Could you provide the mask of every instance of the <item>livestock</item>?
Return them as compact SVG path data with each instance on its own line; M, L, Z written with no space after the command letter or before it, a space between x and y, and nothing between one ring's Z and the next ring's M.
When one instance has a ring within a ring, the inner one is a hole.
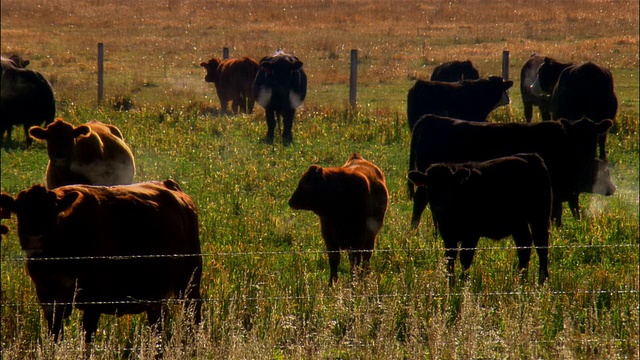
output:
M149 322L160 334L163 322L161 318L168 311L166 301L173 297L185 300L185 308L197 323L201 317L200 283L202 271L197 209L192 199L172 179L162 182L152 182L110 187L79 185L65 186L50 190L39 184L22 191L14 198L4 192L0 197L0 207L17 215L18 235L21 247L26 255L26 266L48 325L49 332L56 341L64 335L63 320L71 315L73 307L83 311L82 320L86 343L91 343L101 314L120 316L145 312Z
M491 111L500 106L507 105L510 100L506 91L513 85L513 81L506 81L497 76L491 76L487 79L467 80L452 83L448 82L418 80L408 92L407 103L407 112L409 127L412 130L418 120L425 114L431 114L455 118L463 120L484 122Z
M562 202L570 201L570 207L573 215L576 219L580 218L577 194L589 188L592 192L608 196L613 194L615 190L607 172L593 170L601 168L600 162L594 154L598 136L609 129L614 124L609 119L597 123L585 118L578 121L561 120L532 123L482 123L465 121L432 115L425 115L416 125L412 134L409 169L424 172L432 164L440 162L454 162L485 161L518 153L536 153L542 157L550 173L553 195L552 216L557 226L561 225ZM414 192L413 184L408 181L409 196L413 197L414 204L411 224L414 229L418 227L421 215L429 200L423 187ZM596 184L610 184L610 186L593 186Z
M9 57L9 61L10 59L14 64L16 67L21 68L26 68L30 63L30 61L21 57L21 56L14 54Z
M434 69L430 78L431 81L456 82L462 80L472 80L479 79L479 73L470 60L460 61L456 60L452 61L446 62L437 66Z
M535 106L539 107L540 117L543 120L551 120L551 99L549 94L543 94L539 92L536 94L533 93L531 86L535 81L538 75L538 69L544 61L545 57L537 54L532 54L522 67L520 74L520 89L523 103L526 122L530 123L533 117L533 107Z
M460 262L463 268L463 280L467 275L480 237L487 237L497 241L511 235L518 249L519 266L521 277L526 278L532 243L536 248L539 260L539 284L543 284L548 277L548 251L552 193L549 174L542 158L536 154L517 154L512 156L493 159L483 162L449 163L436 163L429 166L425 172L411 171L408 175L410 180L418 186L424 186L430 201L430 206L436 226L444 242L450 285L454 285L454 266L460 242Z
M200 66L206 69L205 81L214 83L219 100L220 100L222 113L227 113L228 102L231 101L231 108L234 114L240 111L252 114L255 100L253 93L253 83L260 67L256 61L248 57L232 59L219 59L214 57L207 62L201 62Z
M15 61L1 57L0 104L0 143L6 132L6 141L10 141L13 126L23 124L26 146L31 145L32 140L28 135L28 130L31 126L43 124L47 125L53 122L56 111L55 96L50 82L38 71L17 67Z
M132 184L135 173L135 164L133 155L128 145L124 142L122 134L116 126L95 121L76 126L57 118L56 121L45 128L37 126L31 128L28 133L35 139L46 141L49 160L46 172L47 187L51 189L61 186L76 184L101 185L113 185Z
M340 260L340 250L348 250L352 276L358 266L366 271L375 245L376 238L383 224L388 201L388 193L384 174L377 166L354 152L342 167L323 168L317 165L311 165L302 176L288 203L291 208L297 210L310 210L319 216L322 236L328 252L330 271L329 287L337 281L337 270Z
M262 58L260 62L260 69L255 78L253 89L256 100L265 110L266 119L268 130L264 141L269 144L273 143L276 122L282 118L283 127L282 131L283 143L286 147L292 143L292 127L296 109L301 106L306 96L307 88L307 77L303 67L303 62L296 57L278 50L275 54Z

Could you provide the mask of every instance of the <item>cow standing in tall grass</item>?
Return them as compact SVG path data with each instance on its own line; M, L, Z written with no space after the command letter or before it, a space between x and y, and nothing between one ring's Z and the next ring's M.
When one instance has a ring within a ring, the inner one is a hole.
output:
M255 98L253 92L253 83L260 67L256 61L248 57L244 57L233 59L224 59L212 58L206 62L199 63L206 71L205 81L214 83L216 88L217 95L221 104L221 112L226 114L229 100L231 103L231 110L236 114L240 111L244 113L252 113L254 108Z

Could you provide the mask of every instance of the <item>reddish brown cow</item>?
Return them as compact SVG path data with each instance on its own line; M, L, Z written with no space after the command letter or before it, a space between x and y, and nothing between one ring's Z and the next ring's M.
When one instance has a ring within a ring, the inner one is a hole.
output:
M61 186L76 184L101 185L106 186L132 184L135 172L135 162L131 151L124 141L121 131L115 126L94 121L76 127L60 119L56 119L56 121L45 128L37 126L30 128L29 133L35 139L47 141L47 149L50 158L46 173L47 187L51 189Z
M205 82L214 82L218 97L221 103L221 109L222 113L227 113L227 102L232 101L232 111L237 114L239 110L246 113L252 113L255 101L253 93L253 83L260 66L255 60L247 57L223 60L212 58L207 62L201 62L200 66L206 69Z
M63 333L63 319L68 318L74 306L83 312L82 322L85 333L85 342L90 343L97 328L101 314L122 315L146 312L150 324L162 328L161 315L167 311L166 300L172 297L186 300L185 308L192 311L194 321L199 322L201 305L200 282L202 272L197 209L191 198L172 180L111 187L74 185L48 190L42 185L35 185L19 193L15 198L5 193L0 196L0 208L17 215L17 225L20 244L27 257L26 266L35 288L51 333L56 341Z
M319 216L322 234L328 253L330 268L329 287L337 281L337 270L340 260L340 250L348 250L352 276L358 265L366 270L375 245L375 241L383 223L388 201L388 193L384 174L377 166L354 153L342 167L324 168L317 165L310 166L300 180L297 188L289 200L290 208L298 210L310 210Z

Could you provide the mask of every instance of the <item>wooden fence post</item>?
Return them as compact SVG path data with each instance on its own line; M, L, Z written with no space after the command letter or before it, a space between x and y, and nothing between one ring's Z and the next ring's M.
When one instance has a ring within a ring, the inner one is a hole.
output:
M350 78L350 104L352 109L355 110L357 102L356 100L357 90L357 66L358 52L356 49L352 49L351 52Z
M223 59L229 59L229 49L228 47L224 47L223 50Z
M102 104L104 92L104 47L103 43L98 43L97 67L98 77L98 87L97 100L98 106Z
M509 51L507 50L503 50L502 57L502 77L505 81L509 79Z

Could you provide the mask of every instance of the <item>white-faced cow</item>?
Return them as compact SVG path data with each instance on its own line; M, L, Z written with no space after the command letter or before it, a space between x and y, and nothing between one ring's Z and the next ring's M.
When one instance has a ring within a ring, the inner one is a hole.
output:
M432 81L455 82L463 80L474 80L479 79L479 73L470 60L463 61L459 61L449 61L437 66L433 71L429 80Z
M454 285L454 265L460 243L460 262L463 268L463 280L472 262L480 236L498 240L511 235L518 249L519 267L522 277L526 279L532 244L536 247L539 260L539 285L548 278L548 246L552 196L552 190L548 171L541 157L536 154L517 154L513 156L497 158L483 162L451 163L436 163L428 167L425 173L413 170L407 175L416 186L425 186L436 227L444 242L449 275L450 285Z
M374 248L376 238L383 224L387 206L388 196L384 174L377 166L354 153L342 167L324 168L317 165L311 165L301 178L297 187L289 200L289 205L292 209L313 211L320 219L321 231L328 253L330 269L329 287L337 281L337 271L340 260L340 250L348 250L352 276L359 265L366 270Z
M484 122L491 111L500 106L509 104L508 89L513 85L513 81L505 81L500 77L492 76L487 79L467 80L456 82L424 81L419 79L408 92L407 103L407 112L409 128L413 128L420 117L426 114L431 114L455 118L463 120Z
M50 83L42 74L36 71L19 67L12 60L2 57L1 61L0 106L0 143L6 132L6 140L10 142L13 125L23 124L26 146L31 144L32 140L28 135L29 127L42 124L48 125L54 120L56 111L54 91Z
M412 134L409 171L415 170L423 172L432 164L442 162L486 161L494 158L508 156L518 153L536 153L542 157L550 173L553 195L552 217L558 226L561 225L562 202L569 202L574 217L579 218L578 193L583 192L592 192L610 196L616 191L608 175L608 171L601 171L606 164L595 157L593 150L596 146L598 136L607 131L613 125L609 119L596 123L588 119L573 122L565 120L530 123L485 123L464 121L432 115L425 115L416 125ZM413 198L414 204L411 224L415 229L419 224L420 218L429 200L424 188L419 188L414 192L414 185L408 181L409 195Z
M82 323L85 333L85 342L90 343L97 328L101 314L122 315L146 312L149 324L162 328L161 314L166 314L167 300L173 297L185 300L185 309L189 309L194 321L199 322L201 305L200 284L202 270L197 209L191 198L172 180L111 187L74 185L48 190L43 185L35 185L19 193L15 198L5 193L0 196L0 207L17 215L18 235L22 249L26 255L26 267L33 282L50 332L56 341L63 333L63 320L69 317L74 306L83 312Z
M544 61L545 57L537 54L532 54L522 67L520 75L520 86L526 122L531 122L533 115L533 107L538 106L541 120L551 120L551 98L550 93L546 94L538 90L535 94L532 87L538 75L538 69ZM554 59L550 59L556 63Z
M295 56L283 52L279 50L274 55L265 57L260 62L260 69L255 79L253 87L254 95L257 101L265 110L268 129L265 141L269 144L273 143L276 122L281 116L283 125L282 134L284 145L290 145L292 141L292 126L296 109L301 106L306 96L307 88L307 78L303 68L303 63Z
M36 139L46 141L49 161L46 173L47 187L51 189L65 185L78 184L101 185L107 186L111 185L132 184L135 172L135 162L131 151L124 141L122 134L118 128L112 125L94 121L79 126L75 126L60 119L56 119L56 121L45 128L37 126L31 128L29 132L32 137Z
M247 57L242 58L221 60L222 59L212 58L207 62L201 62L200 66L206 69L205 81L214 83L215 85L217 94L221 104L221 113L227 113L228 102L231 101L231 108L234 113L241 111L245 113L252 113L255 100L253 93L253 83L260 67L256 61Z

